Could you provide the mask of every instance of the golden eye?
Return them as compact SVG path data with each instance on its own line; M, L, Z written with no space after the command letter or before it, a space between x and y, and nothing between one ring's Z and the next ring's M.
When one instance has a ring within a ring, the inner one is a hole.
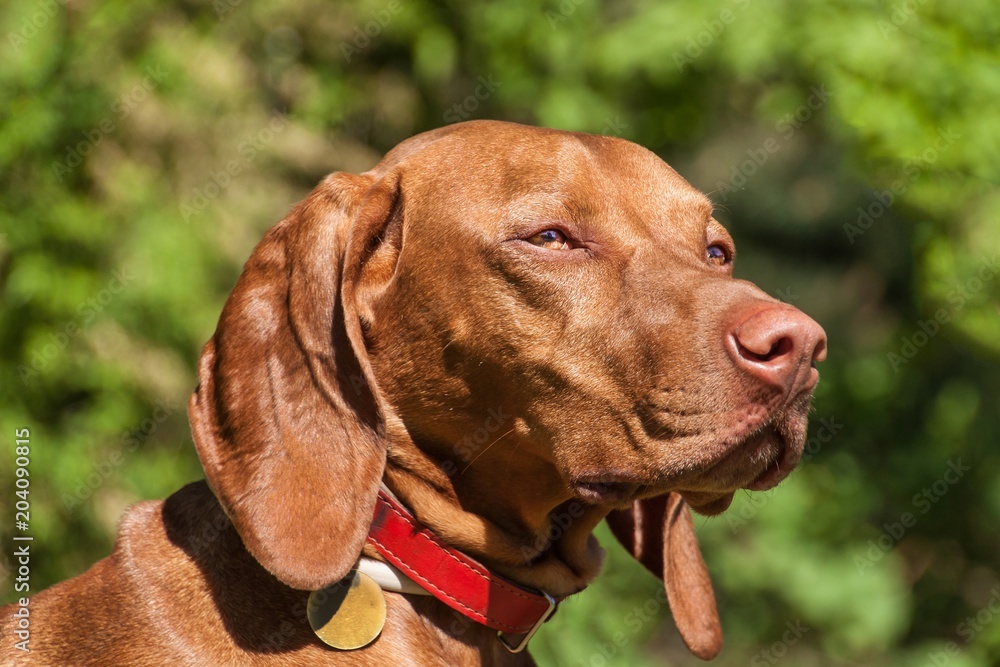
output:
M722 266L730 262L731 260L727 251L724 246L717 244L708 245L707 252L707 257L709 261L717 265Z
M554 229L546 229L526 239L531 244L548 249L559 250L569 249L566 236L561 231Z

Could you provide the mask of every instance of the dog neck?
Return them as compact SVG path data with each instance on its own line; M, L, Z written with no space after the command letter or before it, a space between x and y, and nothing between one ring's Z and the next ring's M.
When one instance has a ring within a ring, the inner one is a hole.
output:
M410 441L390 446L384 480L386 485L417 519L450 546L467 554L492 570L517 583L561 598L582 590L600 571L604 554L591 532L609 509L585 504L569 495L551 463L521 451L514 461L494 461L486 455L461 467L428 453L428 449Z

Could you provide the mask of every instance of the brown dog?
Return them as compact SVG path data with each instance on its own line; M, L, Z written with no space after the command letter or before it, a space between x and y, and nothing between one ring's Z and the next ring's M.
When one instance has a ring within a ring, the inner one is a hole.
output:
M0 656L38 665L526 665L530 657L506 650L495 630L463 617L434 597L387 592L385 627L364 649L340 651L320 643L306 619L307 593L341 580L363 554L383 558L367 539L380 482L447 546L470 556L508 581L560 598L581 591L600 571L603 553L590 532L604 517L633 554L665 580L672 611L686 643L699 657L713 657L722 645L714 599L685 502L708 516L725 510L737 489L770 489L796 465L802 450L817 361L825 357L825 333L812 319L732 276L733 242L713 216L711 203L654 154L624 140L493 122L469 122L418 135L396 147L370 173L331 175L264 237L247 264L199 361L199 385L188 406L195 440L207 477L161 502L141 502L124 516L114 553L85 573L31 598L30 654L14 650L7 630ZM0 619L10 628L12 607Z

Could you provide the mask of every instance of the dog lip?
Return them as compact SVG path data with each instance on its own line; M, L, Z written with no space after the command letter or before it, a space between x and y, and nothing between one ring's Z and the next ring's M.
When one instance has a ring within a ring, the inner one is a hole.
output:
M580 479L572 482L572 486L576 496L585 503L598 505L609 504L620 504L632 498L640 486L635 483L602 478L594 479Z
M742 488L753 491L764 491L775 487L789 474L791 468L781 469L780 460L776 460L769 465L758 477Z
M749 446L751 452L764 453L773 448L774 452L767 457L767 465L754 478L739 487L753 491L764 491L775 487L789 475L796 466L801 453L782 435L781 430L769 424L756 435L750 437L741 446L745 447Z
M695 512L704 516L715 516L723 512L728 509L732 502L734 497L734 492L716 493L687 491L679 490L678 492Z
M766 490L774 487L789 474L797 462L798 457L793 454L793 448L773 422L764 420L747 430L731 444L726 447L725 453L702 475L720 481L716 493L727 491L734 492L739 489L756 490Z

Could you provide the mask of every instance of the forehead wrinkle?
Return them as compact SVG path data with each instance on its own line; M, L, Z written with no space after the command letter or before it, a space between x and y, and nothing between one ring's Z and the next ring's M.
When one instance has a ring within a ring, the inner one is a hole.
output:
M658 233L667 235L676 240L685 239L695 243L700 242L711 219L712 207L708 199L691 188L692 192L676 193L664 193L657 227Z
M559 142L556 152L558 175L561 182L585 187L589 184L580 182L584 180L593 181L598 174L604 162L592 147L590 137L579 135L572 135L568 140Z
M593 217L608 217L613 209L618 208L616 198L609 198L600 194L614 191L614 181L610 176L607 169L607 155L593 144L600 141L604 138L590 135L574 135L575 142L566 142L573 147L573 152L581 156L580 164L576 165L572 186L573 190L569 192L564 204L574 218L584 223Z
M709 199L700 193L696 192L685 193L672 197L673 208L679 212L687 213L689 217L695 218L702 227L712 219L713 207Z
M682 176L661 158L646 148L620 138L595 135L573 135L585 149L590 161L604 179L625 184L634 191L641 188L649 201L659 200L664 192L670 192L670 196L684 199L689 206L704 210L704 218L710 218L714 206L708 197L696 189Z
M479 163L478 179L458 186L447 175L452 169L444 167L455 158L450 152L436 150L426 156L443 168L430 171L437 177L431 179L441 192L441 186L463 199L472 198L496 212L506 211L510 218L566 215L583 224L585 234L591 223L613 222L623 240L647 236L679 235L694 240L703 236L706 222L711 217L712 203L653 152L619 138L592 135L543 132L531 137L530 142L519 136L509 136L502 151L488 145L463 143L459 146ZM439 143L438 148L458 140L451 136Z
M621 142L632 150L608 152L607 159L598 161L601 181L617 193L616 206L627 220L655 236L671 238L677 241L680 237L696 241L703 236L706 225L712 216L713 205L710 199L694 187L654 153L628 142Z
M559 189L546 186L534 190L509 199L504 207L508 216L513 219L528 218L536 217L541 211L550 216L552 212L568 208L565 195Z
M560 213L580 222L585 222L589 217L606 213L604 203L607 198L599 193L611 191L612 183L602 167L602 157L591 150L587 143L576 136L568 138L560 136L551 146L551 150L542 160L547 168L539 180L537 170L532 170L527 174L531 180L529 187L520 194L509 196L506 208L513 215L537 213L539 208L545 209L549 214Z

